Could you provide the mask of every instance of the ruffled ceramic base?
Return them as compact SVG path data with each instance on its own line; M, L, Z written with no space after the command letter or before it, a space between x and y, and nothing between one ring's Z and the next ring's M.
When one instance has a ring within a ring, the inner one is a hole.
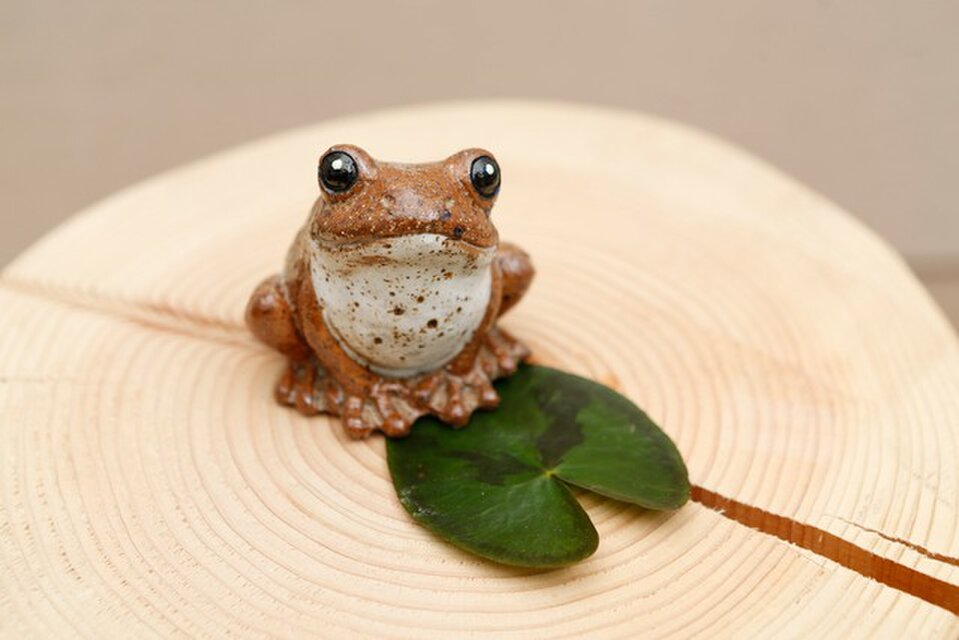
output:
M446 368L405 379L379 377L366 397L348 395L336 380L329 376L315 357L306 362L293 362L276 385L275 394L279 402L294 407L305 416L323 413L340 416L349 436L362 439L377 429L392 437L407 435L414 422L423 415L431 414L454 427L464 426L475 409L490 409L498 406L499 398L492 384L494 380L512 374L531 353L524 345L502 330L494 327L483 339L472 369L464 374L454 374Z

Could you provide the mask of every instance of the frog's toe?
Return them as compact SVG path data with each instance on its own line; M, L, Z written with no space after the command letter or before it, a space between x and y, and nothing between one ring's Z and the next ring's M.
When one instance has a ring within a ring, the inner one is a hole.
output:
M455 427L463 427L469 421L470 413L466 408L462 402L454 401L447 406L442 417L445 422Z
M374 429L364 421L362 416L364 404L364 400L357 396L348 396L343 404L341 417L341 421L348 436L354 439L363 439L369 436Z
M411 423L398 414L392 414L384 419L380 428L388 437L401 437L409 434Z
M477 381L476 387L479 400L479 406L485 409L491 409L497 407L500 402L500 397L488 379L484 377L482 380Z
M295 406L294 381L294 373L292 365L286 368L280 378L277 382L274 389L274 396L278 403L289 406Z
M387 383L376 387L373 393L376 408L382 418L378 428L390 437L398 437L408 435L412 424L419 415L408 401L408 389L400 383Z
M313 365L310 361L291 360L274 387L274 396L279 403L296 408L301 414L309 416L318 414L322 409L316 405L314 393L314 384L315 374Z
M446 373L442 370L428 375L417 382L412 391L413 398L422 406L429 407L433 396L441 384Z
M319 407L317 407L312 391L306 392L299 391L295 394L294 405L298 412L305 416L313 416L318 414L321 412Z

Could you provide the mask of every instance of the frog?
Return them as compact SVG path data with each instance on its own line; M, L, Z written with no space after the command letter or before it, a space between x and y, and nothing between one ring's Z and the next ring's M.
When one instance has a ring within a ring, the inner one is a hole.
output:
M286 366L274 389L275 400L308 416L320 414L338 415L347 435L358 440L378 431L389 437L405 437L419 418L429 414L454 427L465 427L474 411L495 409L500 400L493 381L510 375L532 356L529 347L499 326L498 320L525 296L535 273L529 254L513 243L501 242L491 214L502 184L500 165L489 150L468 148L435 163L399 163L378 161L357 145L334 145L320 155L317 167L319 193L289 249L282 270L256 285L245 310L245 322L256 339L286 357Z

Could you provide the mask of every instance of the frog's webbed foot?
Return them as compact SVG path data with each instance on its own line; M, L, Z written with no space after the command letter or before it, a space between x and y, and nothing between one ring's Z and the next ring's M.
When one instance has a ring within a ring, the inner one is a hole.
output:
M316 368L313 362L309 359L291 359L275 388L275 396L278 402L296 408L301 414L309 416L319 414L322 410L322 404L316 402L315 386Z
M322 413L336 414L340 416L343 426L349 436L355 439L365 438L373 432L374 428L364 415L366 406L365 399L360 396L347 394L339 384L325 373L314 359L306 360L291 360L275 386L275 396L279 403L293 407L303 416L312 416Z
M490 374L481 367L475 366L472 370L462 375L454 374L444 369L427 375L418 382L414 390L414 396L417 402L429 412L435 415L441 420L455 427L460 427L466 424L475 409L494 409L499 403L499 397L494 388Z
M426 376L417 386L417 399L423 407L446 423L459 427L465 425L470 415L463 397L464 381L462 376L456 375L444 370L440 370Z
M383 380L376 384L372 393L372 398L379 415L380 423L377 427L388 436L395 437L407 435L412 425L422 414L410 400L411 392L409 388L400 381Z
M454 373L451 366L410 379L377 386L375 393L386 393L389 397L389 403L379 398L377 405L381 419L376 426L390 436L406 434L420 415L431 414L453 427L461 427L467 424L473 412L478 409L492 409L499 405L500 399L493 385L494 380L515 372L520 363L529 356L529 350L508 334L495 327L482 338L473 366L463 373Z
M494 327L482 340L472 367L463 374L454 373L448 368L421 376L412 387L414 400L428 413L434 414L441 420L455 427L464 426L476 409L492 409L499 405L500 399L493 385L493 380L512 374L529 353L527 348L502 330Z

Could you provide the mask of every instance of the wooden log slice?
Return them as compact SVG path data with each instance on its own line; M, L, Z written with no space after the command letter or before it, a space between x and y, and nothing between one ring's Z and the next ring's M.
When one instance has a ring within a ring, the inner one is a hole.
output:
M902 262L887 246L836 206L741 151L677 124L632 114L550 104L494 102L419 107L340 120L283 134L181 168L114 195L78 215L34 246L3 272L0 293L0 630L5 637L579 637L956 637L959 633L959 347L954 332ZM502 194L494 213L502 236L531 252L539 274L527 298L505 319L504 327L533 347L537 361L589 376L618 389L646 409L679 444L696 487L693 502L674 514L653 513L587 494L581 496L602 537L597 554L573 568L543 572L505 568L460 552L413 523L394 498L381 436L354 443L328 418L305 418L274 403L271 389L284 361L252 339L241 322L248 293L261 278L276 271L316 192L315 162L324 148L341 142L357 143L385 160L427 161L475 144L494 150L504 171Z

